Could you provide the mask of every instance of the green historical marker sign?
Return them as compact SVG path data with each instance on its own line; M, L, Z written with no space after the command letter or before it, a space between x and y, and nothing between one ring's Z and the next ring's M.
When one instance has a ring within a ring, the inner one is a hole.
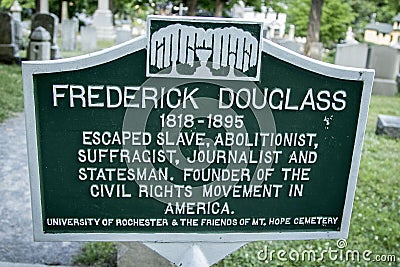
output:
M273 239L345 238L348 232L374 71L339 67L315 61L289 51L261 38L262 30L260 23L221 19L153 17L148 20L148 35L109 49L86 56L47 62L23 62L23 69L34 226L36 240L125 240L183 242L212 241L234 242Z

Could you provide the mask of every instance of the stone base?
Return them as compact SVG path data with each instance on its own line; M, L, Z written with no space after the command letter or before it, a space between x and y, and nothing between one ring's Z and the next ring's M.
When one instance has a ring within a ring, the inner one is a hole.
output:
M139 242L122 242L118 244L118 259L117 266L120 267L172 267L172 264L167 260L151 249Z
M372 94L379 95L394 96L397 92L397 85L396 81L387 79L383 79L375 78L373 84Z
M96 10L93 16L93 24L96 29L97 39L102 40L114 40L115 38L115 30L113 26L112 14L110 10L98 10L100 9Z
M376 134L381 135L387 135L394 138L400 138L400 117L396 116L382 115L378 115L378 119L376 129Z
M59 59L63 58L61 56L59 47L57 45L53 45L52 47L51 45L51 59Z

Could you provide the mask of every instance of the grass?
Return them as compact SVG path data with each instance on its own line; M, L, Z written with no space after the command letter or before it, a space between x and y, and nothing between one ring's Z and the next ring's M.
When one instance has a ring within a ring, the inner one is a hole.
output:
M90 266L113 267L117 266L116 261L117 263L117 251L116 244L109 242L90 242L84 244L82 248L80 253L73 258L73 264L80 266Z
M0 123L17 112L23 111L23 95L22 88L21 67L16 65L4 65L0 64Z

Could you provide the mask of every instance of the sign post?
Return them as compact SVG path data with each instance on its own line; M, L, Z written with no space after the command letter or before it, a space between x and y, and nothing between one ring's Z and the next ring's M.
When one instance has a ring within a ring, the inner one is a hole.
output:
M338 67L303 57L261 38L262 30L261 23L220 19L150 16L148 20L148 34L118 46L85 56L53 61L23 63L24 88L35 241L141 241L173 262L186 264L196 258L198 266L210 265L249 241L336 238L347 238L374 73L370 70Z

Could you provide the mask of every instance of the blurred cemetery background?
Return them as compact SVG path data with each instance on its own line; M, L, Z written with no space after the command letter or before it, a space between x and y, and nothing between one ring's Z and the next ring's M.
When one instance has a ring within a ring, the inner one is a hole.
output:
M52 60L86 54L119 44L146 34L146 17L150 14L173 16L187 15L229 17L264 21L263 37L297 53L330 63L347 67L372 68L376 71L366 135L348 244L351 248L397 255L398 260L391 266L400 266L400 218L399 214L400 186L399 171L400 139L400 100L399 96L400 82L400 0L394 0L235 0L194 0L172 1L142 0L74 0L67 1L45 0L0 0L0 122L18 115L22 124L23 101L20 63L24 60ZM334 246L335 242L323 241L253 242L226 259L217 266L266 266L257 259L257 252L267 245L274 249L285 247L324 249L327 245ZM90 243L75 259L80 264L94 265L89 259L88 252L105 266L113 266L117 261L117 246L113 244ZM320 12L318 29L312 39L307 38L313 9ZM11 259L5 248L0 251L0 262ZM2 131L7 131L16 121L0 123ZM0 174L7 176L5 162ZM34 258L33 263L47 263L43 260ZM72 264L73 260L69 259L58 264ZM335 265L335 262L326 262L325 266ZM2 154L0 158L3 162L7 155ZM271 262L267 265L275 266L280 264ZM382 263L375 263L367 266L378 266ZM19 177L27 182L28 177ZM299 266L294 262L288 262L294 266ZM29 231L23 235L32 235ZM306 263L310 266L315 263Z

